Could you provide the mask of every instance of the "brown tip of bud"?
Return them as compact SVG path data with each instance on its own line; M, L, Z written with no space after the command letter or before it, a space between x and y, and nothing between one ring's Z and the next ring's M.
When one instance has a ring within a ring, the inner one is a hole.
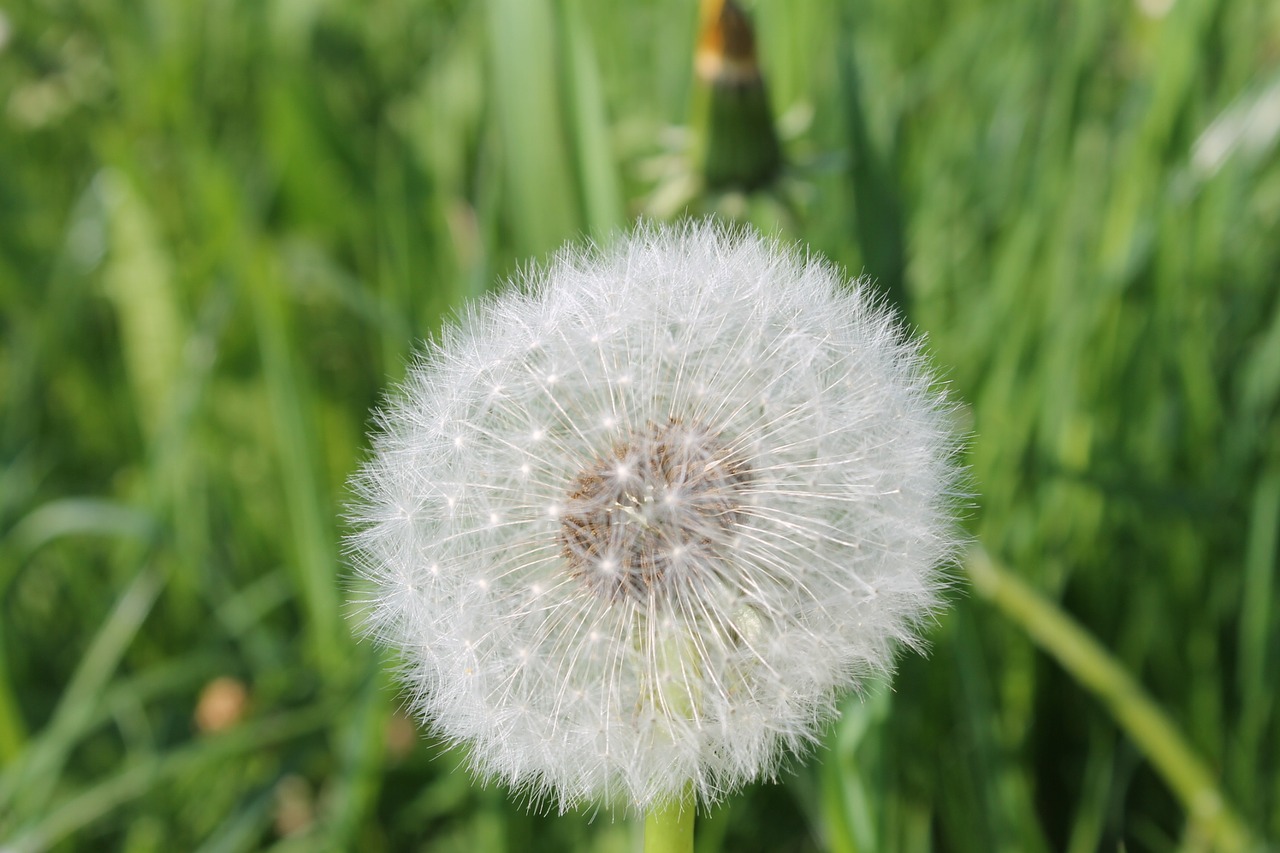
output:
M695 69L700 79L709 84L722 85L740 85L758 82L760 78L756 57L754 31L743 9L733 0L705 0L702 4L702 23L695 58Z

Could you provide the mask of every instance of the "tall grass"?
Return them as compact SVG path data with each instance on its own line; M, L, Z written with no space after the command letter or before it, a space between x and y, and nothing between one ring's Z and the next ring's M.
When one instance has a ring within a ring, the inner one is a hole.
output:
M568 239L606 236L638 214L680 155L670 130L688 121L696 3L541 0L331 2L9 0L0 80L0 849L629 850L632 828L599 816L529 814L465 777L464 757L409 729L381 659L350 635L340 541L344 480L361 458L369 410L414 350L461 302ZM897 292L967 410L975 501L968 522L986 550L1089 632L1186 741L1255 836L1280 840L1280 588L1280 7L1265 0L852 2L759 0L753 7L775 112L787 118L785 208L758 198L730 207ZM893 685L851 699L816 760L750 790L700 823L699 849L1051 851L1210 849L1213 843L1112 705L1062 668L957 571L953 607L933 631L931 659L906 658ZM239 723L215 732L193 722L203 689L219 675L240 680L250 697Z

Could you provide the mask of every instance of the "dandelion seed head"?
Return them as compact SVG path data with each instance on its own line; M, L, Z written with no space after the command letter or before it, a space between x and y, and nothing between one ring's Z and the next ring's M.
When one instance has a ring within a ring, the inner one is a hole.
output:
M913 343L862 282L847 282L830 266L779 247L750 232L695 225L643 228L609 249L562 253L552 264L471 310L431 345L379 417L374 455L354 481L352 560L370 587L361 612L366 630L397 653L415 712L445 738L468 747L474 769L536 799L548 795L563 809L588 801L648 810L693 785L706 804L749 781L773 775L784 755L811 746L844 692L890 669L898 647L919 645L919 629L938 605L939 571L960 544L952 516L956 478L950 410Z

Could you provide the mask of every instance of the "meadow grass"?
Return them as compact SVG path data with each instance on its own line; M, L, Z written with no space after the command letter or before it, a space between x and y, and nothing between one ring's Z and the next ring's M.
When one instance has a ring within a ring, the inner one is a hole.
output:
M464 756L409 726L382 657L352 636L342 553L344 481L363 457L371 406L453 309L569 239L604 238L642 213L686 172L696 3L565 0L323 2L9 0L0 9L0 564L0 850L631 850L634 828L607 815L531 813L466 777ZM1232 846L1153 752L1152 728L1167 724L1257 844L1280 838L1280 588L1280 6L1264 0L757 2L751 6L789 167L774 194L692 199L691 212L726 211L874 277L905 306L964 408L974 497L967 522L985 553L1015 576L1015 586L972 585L962 566L926 658L906 657L894 682L853 698L813 759L747 791L699 822L698 850L1158 851ZM213 732L194 722L202 691L220 675L240 681L249 700L237 724ZM1095 644L1110 682L1068 654L1041 652L1046 611Z

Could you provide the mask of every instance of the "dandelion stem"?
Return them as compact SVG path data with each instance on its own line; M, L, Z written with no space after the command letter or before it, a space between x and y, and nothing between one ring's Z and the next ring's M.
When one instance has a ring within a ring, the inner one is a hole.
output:
M976 592L999 609L1028 634L1030 638L1106 705L1110 713L1182 802L1189 816L1191 834L1212 840L1214 848L1223 851L1243 851L1255 849L1251 834L1218 788L1213 774L1174 724L1123 665L1060 608L993 561L983 549L977 547L966 562Z
M646 817L644 831L644 853L692 853L694 846L694 830L695 816L694 791L692 785L686 785L680 798L650 811Z

